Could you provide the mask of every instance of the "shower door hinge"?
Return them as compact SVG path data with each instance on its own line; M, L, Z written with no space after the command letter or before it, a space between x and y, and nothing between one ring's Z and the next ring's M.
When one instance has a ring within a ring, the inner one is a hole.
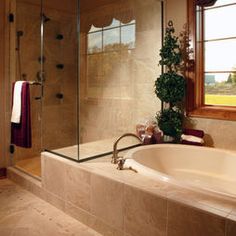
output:
M12 155L15 151L15 148L13 144L10 144L9 150Z
M8 19L10 23L14 22L14 15L15 14L11 13L8 15Z

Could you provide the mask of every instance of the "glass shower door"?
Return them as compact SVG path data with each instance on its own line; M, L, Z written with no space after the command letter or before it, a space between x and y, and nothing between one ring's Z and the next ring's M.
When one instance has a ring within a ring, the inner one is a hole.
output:
M14 20L10 25L10 82L9 86L12 86L13 82L18 81L29 81L30 91L31 127L32 139L32 148L26 148L15 146L14 158L15 166L24 171L38 177L41 175L41 167L40 154L42 149L41 138L41 112L42 102L41 95L42 90L39 78L41 67L40 57L41 51L40 52L41 42L41 4L37 3L33 0L24 1L22 0L14 0L10 1L11 7L10 5L11 12L15 15Z
M72 0L69 4L67 0L59 1L55 4L55 0L44 0L42 9L45 19L43 23L43 60L45 80L44 81L44 93L42 107L42 115L43 119L42 128L42 144L43 148L57 154L64 156L73 160L78 160L78 141L77 137L78 125L77 119L78 73L78 50L77 31L78 5L77 0Z
M24 148L14 145L14 163L15 167L36 177L41 177L41 151L48 150L78 161L78 147L77 134L78 126L77 117L78 69L77 16L77 0L71 1L69 5L67 0L56 2L52 0L43 0L39 1L31 0L12 0L10 3L10 9L14 16L14 20L10 25L10 62L10 86L17 81L28 81L30 85L30 96L32 148ZM9 108L11 104L9 100Z

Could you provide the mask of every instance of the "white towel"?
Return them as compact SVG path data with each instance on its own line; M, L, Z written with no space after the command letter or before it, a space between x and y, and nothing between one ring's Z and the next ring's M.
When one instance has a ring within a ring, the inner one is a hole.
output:
M22 90L22 86L25 81L19 81L15 82L15 83L13 95L13 105L12 109L11 122L14 123L20 123L21 117L21 98Z
M182 140L186 140L186 141L199 143L203 144L204 142L204 140L203 139L192 135L188 135L182 134L181 137Z

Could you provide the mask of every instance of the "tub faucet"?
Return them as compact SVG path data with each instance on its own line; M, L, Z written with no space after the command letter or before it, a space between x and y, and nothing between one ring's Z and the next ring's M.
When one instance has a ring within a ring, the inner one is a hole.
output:
M117 164L118 162L119 157L118 156L118 151L117 146L119 142L122 138L130 136L135 138L139 140L141 144L143 143L142 139L140 137L135 134L131 133L126 133L121 136L114 142L113 149L112 161L110 161L114 164Z

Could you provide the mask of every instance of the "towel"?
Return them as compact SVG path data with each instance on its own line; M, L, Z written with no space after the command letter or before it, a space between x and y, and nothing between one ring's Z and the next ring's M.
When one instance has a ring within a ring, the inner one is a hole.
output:
M181 137L181 139L186 141L191 142L203 144L204 142L204 140L203 139L192 135L188 135L182 134Z
M204 131L202 130L193 129L189 129L185 128L183 132L183 134L197 136L195 137L203 138L204 136Z
M181 143L183 144L190 145L203 146L204 142L203 138L204 136L204 132L203 130L189 129L184 129L183 134L184 135L188 137L186 139L182 139Z
M19 81L15 82L13 93L13 105L12 109L11 122L19 124L20 123L21 115L21 98L22 90L22 86L24 82L25 81Z
M30 103L30 96L29 83L25 81L22 84L21 92L21 96L19 100L21 100L21 102L20 123L11 122L11 143L16 145L17 146L27 148L31 148L32 146L31 124ZM15 87L17 83L18 82L14 83L13 84L13 95L15 95ZM13 98L13 104L14 102L14 96Z

